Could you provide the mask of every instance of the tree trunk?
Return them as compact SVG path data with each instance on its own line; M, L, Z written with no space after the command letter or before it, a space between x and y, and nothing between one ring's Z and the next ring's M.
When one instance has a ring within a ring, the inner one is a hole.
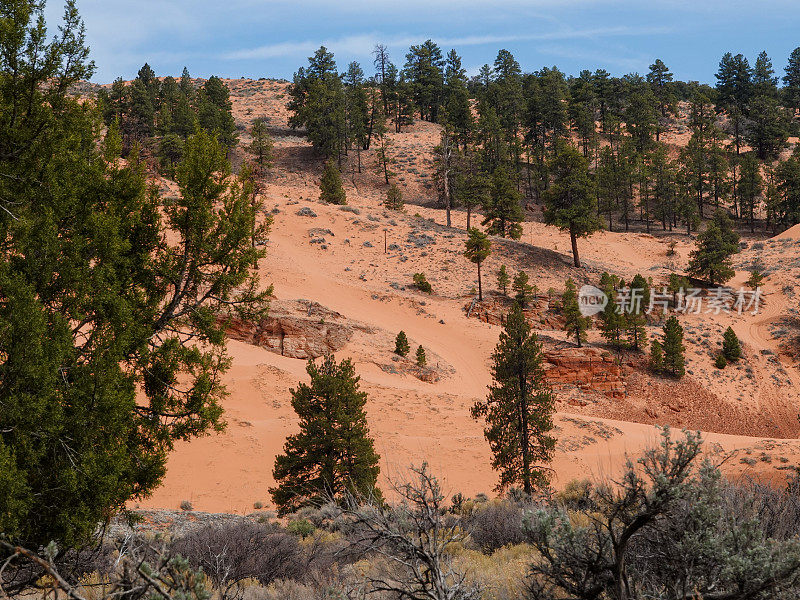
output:
M528 497L532 494L531 468L530 462L529 437L528 426L526 366L524 362L519 367L518 375L520 396L518 405L519 415L520 437L520 446L522 451L523 467L523 490Z
M572 228L570 230L570 234L574 264L575 268L580 268L581 266L578 250L577 241L577 236Z
M482 302L482 291L481 270L481 263L477 263L478 265L478 291L479 295L478 298L479 302Z

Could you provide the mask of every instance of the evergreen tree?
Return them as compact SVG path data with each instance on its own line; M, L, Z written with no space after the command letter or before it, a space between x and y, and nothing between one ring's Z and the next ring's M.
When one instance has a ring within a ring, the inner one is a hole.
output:
M562 313L565 319L565 323L564 327L568 336L574 336L578 347L582 347L582 343L586 340L586 330L590 327L591 319L582 314L579 307L576 286L571 278L566 281L565 290L562 296Z
M617 292L615 284L610 281L601 281L601 288L609 300L598 316L600 320L600 331L602 336L612 348L620 349L623 345L623 335L627 327L626 319L627 315L616 302Z
M750 120L745 134L745 138L749 145L753 148L760 159L775 158L784 147L788 136L788 118L784 111L779 105L778 79L775 75L771 61L765 51L761 52L757 58L753 71L752 84L752 94L747 109L747 115Z
M652 370L657 373L661 373L664 366L664 358L662 345L659 340L656 339L651 342L649 365Z
M557 155L551 161L550 169L554 177L552 184L544 194L545 208L545 222L550 225L554 225L569 232L575 267L581 267L577 244L578 237L586 237L599 230L601 225L597 216L597 204L586 161L578 151L567 143L560 143Z
M663 327L663 338L661 345L663 352L663 368L671 375L678 378L682 377L685 373L685 359L684 355L685 349L683 345L683 330L676 316L672 314Z
M457 147L459 143L465 150L472 135L474 123L468 90L467 89L466 72L462 65L461 59L454 49L447 54L445 73L445 113L448 127L452 129Z
M424 367L427 363L426 354L425 350L423 346L419 345L416 351L416 363L418 367Z
M400 331L396 337L395 344L395 354L405 357L410 350L410 345L407 337L404 331Z
M515 301L523 308L527 307L528 302L533 298L534 287L528 283L529 281L529 277L525 271L520 271L514 278L512 285L512 288L515 294Z
M342 80L337 71L333 54L322 45L309 60L309 67L299 69L295 74L289 92L291 98L288 107L291 112L289 124L292 128L305 127L309 139L317 151L327 158L336 158L340 163L347 131L345 94Z
M340 173L334 161L329 159L325 164L323 174L320 183L320 200L325 203L343 205L347 203L345 191L343 187Z
M734 56L730 53L726 53L720 61L718 71L715 76L717 80L717 106L728 113L737 155L740 151L742 136L744 132L744 120L747 113L747 109L752 93L752 70L746 58L740 54Z
M759 207L759 202L763 189L764 183L759 162L753 154L748 153L741 157L739 174L738 189L738 194L740 201L740 207L741 217L747 218L752 233L755 229L755 215Z
M501 290L504 296L507 296L507 291L508 285L512 282L505 266L503 263L497 273L497 283L499 290Z
M793 50L790 54L783 79L784 87L784 100L787 106L793 111L793 116L800 108L800 47Z
M473 418L485 418L486 426L484 433L493 454L492 467L500 472L499 490L520 483L527 496L536 489L547 484L549 470L546 466L552 459L555 440L550 434L553 427L552 416L555 409L555 398L545 378L541 345L526 320L519 305L515 305L505 320L503 332L492 356L493 383L485 401L476 403L472 409Z
M520 203L521 198L506 169L501 166L495 169L492 175L488 202L484 207L485 218L482 225L488 225L488 233L514 239L519 239L522 234L522 228L520 222L524 220L524 214Z
M167 457L176 440L187 440L222 427L223 375L226 369L224 323L236 313L258 320L265 315L269 294L259 289L256 269L264 251L253 247L252 238L267 234L250 182L233 178L217 142L202 132L190 138L176 174L180 195L167 201L146 185L145 173L134 152L125 165L116 160L121 146L115 132L106 145L97 137L99 112L70 95L74 84L93 77L82 24L74 2L67 2L64 20L55 39L45 32L45 3L22 1L4 5L0 37L0 237L3 241L0 282L0 527L8 541L38 550L55 541L60 554L90 542L104 523L127 504L153 492L165 474Z
M742 354L740 341L731 327L728 327L724 333L723 337L722 354L726 360L730 362L738 360Z
M251 129L252 143L247 147L248 151L256 157L256 161L262 171L272 167L274 158L273 153L273 141L267 130L266 124L263 119L257 119L253 124Z
M669 70L665 63L660 59L656 59L649 67L649 71L646 77L647 81L651 86L654 94L658 102L658 107L661 117L665 120L675 104L675 96L673 90L673 75ZM661 130L660 122L656 132L656 140L659 141Z
M392 182L386 193L386 200L384 201L384 205L387 209L399 211L402 210L404 205L402 192L396 183Z
M231 112L232 107L227 86L217 76L212 76L205 83L198 93L197 97L199 125L206 131L217 136L218 140L226 149L230 150L236 145L238 136L234 119Z
M730 217L719 211L709 223L705 231L698 235L696 248L690 255L688 272L699 277L707 277L711 285L724 283L736 274L731 265L731 256L739 251L739 236L733 229Z
M420 45L412 45L406 55L406 63L404 67L404 73L411 85L414 103L419 110L420 118L432 122L438 122L439 111L443 97L444 80L443 67L444 63L441 50L432 40L428 39Z
M491 252L491 242L486 234L475 228L471 228L468 232L468 237L465 243L466 247L464 255L470 261L477 265L478 275L478 300L482 302L481 265Z
M376 485L379 472L379 458L369 433L365 409L367 394L359 390L359 379L349 358L338 364L332 355L327 355L319 367L310 359L306 369L311 379L310 384L302 383L291 391L293 409L300 419L300 432L289 436L284 446L284 454L276 457L273 476L277 484L270 493L281 515L292 513L304 506L319 505L331 497L339 499L348 494L381 497Z

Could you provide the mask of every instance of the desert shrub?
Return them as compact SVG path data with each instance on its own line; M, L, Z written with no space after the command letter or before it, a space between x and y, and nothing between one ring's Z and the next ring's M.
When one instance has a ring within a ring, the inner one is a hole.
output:
M305 538L312 534L316 528L314 524L309 519L301 518L289 522L287 526L287 531L295 535Z
M720 354L716 357L715 362L715 367L719 369L724 369L727 365L727 361L726 357L722 354Z
M490 553L505 546L523 543L526 538L523 523L523 509L522 505L505 501L499 501L486 504L476 509L467 519L467 523L470 529L472 539L483 552Z
M591 498L592 488L592 483L587 479L572 479L566 484L562 490L555 494L555 498L556 502L571 510L586 510L591 508L594 504Z
M190 501L186 500L182 500L180 504L180 509L183 511L192 511L193 509L193 505Z
M526 598L528 568L533 556L532 547L525 545L516 545L502 548L490 555L484 553L477 550L463 549L456 552L455 564L467 574L466 583L476 585L480 585L484 588L480 598L484 600L521 600Z
M296 537L279 531L274 527L258 523L241 521L220 526L208 525L176 540L172 545L172 551L187 559L194 568L201 568L223 599L238 595L245 580L253 579L265 585L279 578L297 578L304 573L305 558Z
M428 282L424 273L415 273L413 276L413 281L415 286L421 291L427 293L432 293L432 287L429 281Z

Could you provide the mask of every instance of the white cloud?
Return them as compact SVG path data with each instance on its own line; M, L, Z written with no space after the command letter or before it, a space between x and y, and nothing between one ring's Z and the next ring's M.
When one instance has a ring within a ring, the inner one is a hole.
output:
M242 49L224 54L223 58L230 60L251 60L310 55L322 44L335 53L343 53L347 55L368 55L377 43L382 43L390 48L407 47L430 38L445 48L521 42L599 38L621 36L643 36L670 33L669 28L633 28L622 26L582 29L565 29L540 33L496 35L489 34L449 37L438 37L427 33L414 36L406 35L399 37L385 37L375 33L354 35L331 40L310 40L269 44L247 49Z

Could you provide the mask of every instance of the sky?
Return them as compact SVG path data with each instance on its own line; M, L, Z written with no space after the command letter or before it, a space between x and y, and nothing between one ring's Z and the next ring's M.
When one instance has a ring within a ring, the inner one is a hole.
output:
M753 62L759 51L766 50L780 76L790 52L800 45L800 0L500 0L493 2L471 0L100 0L76 0L87 29L87 39L97 70L93 80L104 84L119 76L130 80L145 61L160 75L179 75L185 65L194 77L289 78L321 44L333 52L341 72L351 60L359 61L368 75L373 72L371 51L378 42L387 46L393 62L402 66L409 45L432 39L446 51L457 49L469 74L476 74L481 65L492 62L501 48L512 52L526 72L553 65L570 75L585 69L603 68L615 75L637 72L644 75L655 58L661 58L679 79L712 83L723 52L743 53ZM53 31L62 8L58 0L48 1L48 24Z

